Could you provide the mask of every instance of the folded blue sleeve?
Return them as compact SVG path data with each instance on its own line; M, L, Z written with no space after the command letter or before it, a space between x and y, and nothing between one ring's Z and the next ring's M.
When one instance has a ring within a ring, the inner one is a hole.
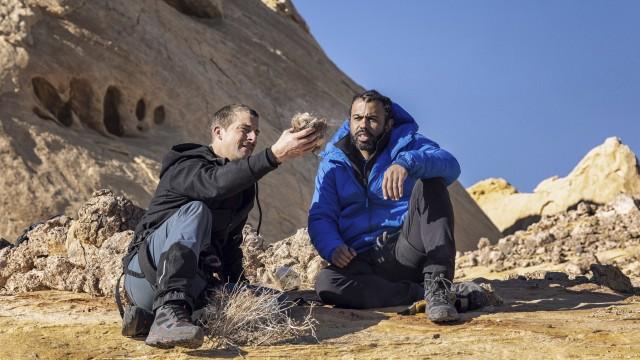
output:
M409 176L422 179L438 177L442 177L448 186L457 179L461 172L459 163L454 156L447 151L443 149L436 143L419 134L415 134L411 143L402 151L398 153L393 163L401 165L408 171Z
M336 184L335 166L327 161L322 161L319 167L315 182L315 190L310 207L308 221L308 229L311 241L321 257L328 261L331 261L331 255L336 248L344 243L339 233L338 220L340 209Z

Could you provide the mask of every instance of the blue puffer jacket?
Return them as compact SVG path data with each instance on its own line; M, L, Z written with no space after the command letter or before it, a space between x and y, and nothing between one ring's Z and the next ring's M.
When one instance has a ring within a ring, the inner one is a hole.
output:
M418 179L427 178L442 177L448 185L455 181L460 173L460 167L456 159L448 152L440 148L438 144L417 133L418 125L412 117L397 104L393 104L391 112L394 122L388 145L378 154L369 175L367 188L358 180L352 165L343 151L335 146L338 141L349 134L349 124L348 119L331 139L321 154L322 159L316 176L315 191L309 211L308 227L311 240L318 252L325 260L330 261L333 252L340 244L347 244L359 253L366 251L375 244L375 239L385 231L393 231L400 228L407 213L411 190ZM391 164L399 164L408 170L408 176L404 184L404 195L399 201L384 200L381 187L384 173Z

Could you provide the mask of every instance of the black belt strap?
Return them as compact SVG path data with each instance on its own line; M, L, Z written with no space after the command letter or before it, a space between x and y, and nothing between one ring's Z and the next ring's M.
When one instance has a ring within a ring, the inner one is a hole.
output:
M149 283L155 292L157 285L156 287L157 270L154 265L148 250L148 242L145 238L145 240L140 246L138 253L138 259L141 271L144 277Z
M124 271L119 277L116 283L115 288L114 294L117 307L120 314L121 318L124 318L124 308L121 300L120 291L120 282L124 274Z
M123 271L117 280L114 292L115 301L122 319L124 316L124 308L120 293L120 283L124 274L139 278L144 278L149 282L155 291L156 285L155 287L156 270L149 258L147 242L145 237L138 245L133 247L123 258ZM129 263L138 253L138 259L141 270L141 273L129 269Z

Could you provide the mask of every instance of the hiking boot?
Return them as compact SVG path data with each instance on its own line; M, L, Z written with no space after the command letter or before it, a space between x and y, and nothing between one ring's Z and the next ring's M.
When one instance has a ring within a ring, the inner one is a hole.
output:
M129 305L124 309L122 329L122 335L128 337L143 337L147 336L154 320L154 316L152 312L147 311L140 307Z
M455 321L459 319L458 313L455 307L455 295L451 291L451 281L445 278L443 273L439 275L429 276L425 276L425 299L427 303L425 312L429 320L438 323Z
M191 321L191 315L188 306L182 302L171 302L163 305L156 310L155 318L145 342L148 345L161 348L171 348L175 346L185 347L195 349L202 345L204 338L204 333L201 327L194 325Z

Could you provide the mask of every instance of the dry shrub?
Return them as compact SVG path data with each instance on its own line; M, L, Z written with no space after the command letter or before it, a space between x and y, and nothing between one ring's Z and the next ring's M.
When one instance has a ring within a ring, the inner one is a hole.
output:
M256 292L242 285L222 286L210 296L209 303L205 308L201 320L206 333L211 342L213 348L236 348L246 345L258 346L271 344L294 339L309 335L315 338L315 326L317 322L312 316L313 305L309 308L309 312L299 321L291 316L292 309L298 305L292 301L279 301L280 292L274 291L268 291Z

